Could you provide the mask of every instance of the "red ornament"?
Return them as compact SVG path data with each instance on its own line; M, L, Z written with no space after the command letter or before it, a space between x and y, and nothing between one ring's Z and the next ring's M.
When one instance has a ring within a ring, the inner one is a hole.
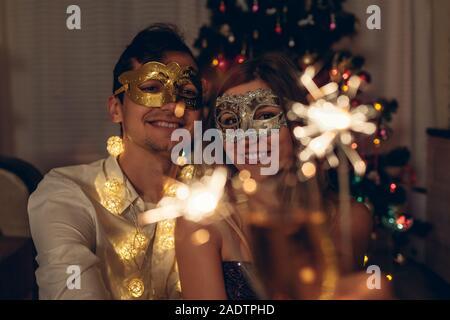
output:
M398 186L394 183L391 183L390 186L390 192L393 193L396 191L397 187Z
M400 215L396 220L397 228L403 231L407 231L412 225L413 223L413 219L411 218L406 217L406 215Z
M281 34L282 33L282 29L279 19L278 18L276 24L275 28L275 32L278 34Z
M222 13L224 13L226 9L224 1L222 0L220 3L219 7L219 11Z
M218 67L223 70L225 70L227 66L226 60L224 58L220 58L219 60Z
M396 222L397 224L401 224L401 225L405 224L406 220L406 217L404 216L399 216L401 217L397 218Z
M242 64L245 60L245 56L241 54L236 57L236 62L240 64Z
M348 80L350 77L350 72L349 71L345 71L342 76L342 77L344 80Z
M216 57L214 57L211 63L212 65L213 66L219 69L224 70L225 70L227 66L227 62L223 55L224 54L220 54Z
M332 14L331 17L330 30L333 31L337 28L336 19L334 14Z
M220 61L219 60L218 58L213 58L211 63L214 67L218 66Z

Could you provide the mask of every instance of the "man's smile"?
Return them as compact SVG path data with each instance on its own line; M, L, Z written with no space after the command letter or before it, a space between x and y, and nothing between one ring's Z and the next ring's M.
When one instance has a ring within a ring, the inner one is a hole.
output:
M167 128L174 128L172 129L180 128L181 126L181 124L176 122L158 121L147 121L145 122L151 125L156 127Z

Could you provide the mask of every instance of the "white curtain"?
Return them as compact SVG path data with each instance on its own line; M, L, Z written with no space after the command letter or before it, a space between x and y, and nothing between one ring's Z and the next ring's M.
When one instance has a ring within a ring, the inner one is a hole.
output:
M8 40L8 35L6 31L6 19L7 15L6 8L6 3L0 0L0 68L1 72L0 81L0 154L11 154L13 150L11 135L12 131L11 118L12 120L12 109L10 99L11 92L10 87L10 67L9 69L10 54L7 48Z
M427 156L426 150L426 129L430 127L450 128L450 37L450 2L446 0L360 0L347 2L347 8L358 15L361 22L359 34L353 41L342 44L348 45L356 52L366 57L367 67L373 76L372 95L396 98L399 102L399 109L392 123L394 134L385 149L401 145L409 147L411 151L411 162L417 174L417 186L426 187ZM419 219L427 220L426 203L426 195L411 191L408 196L409 212ZM375 4L381 7L382 18L382 30L368 30L365 23L367 18L366 7ZM421 239L412 239L412 247L416 253L416 260L424 261L425 245Z
M373 82L371 88L373 95L390 98L396 98L399 102L399 109L392 123L394 134L386 146L386 150L397 145L406 145L412 150L412 161L418 171L418 183L423 186L425 182L425 165L426 157L425 150L426 128L438 125L437 110L435 106L432 85L432 70L433 64L432 53L432 25L431 21L432 7L432 2L428 0L381 0L377 1L369 0L360 0L347 3L348 9L358 14L361 23L358 36L351 43L352 49L366 58L366 65L373 77ZM367 30L366 25L366 8L374 3L381 8L382 20L382 30Z

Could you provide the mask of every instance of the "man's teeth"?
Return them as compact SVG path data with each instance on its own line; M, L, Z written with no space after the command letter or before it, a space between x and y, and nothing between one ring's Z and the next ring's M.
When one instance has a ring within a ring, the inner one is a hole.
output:
M158 121L151 123L156 126L170 128L178 128L179 126L179 124L177 123L173 123L162 121Z
M246 155L245 153L245 158L250 160L254 160L259 158L263 158L267 157L267 153L247 153Z

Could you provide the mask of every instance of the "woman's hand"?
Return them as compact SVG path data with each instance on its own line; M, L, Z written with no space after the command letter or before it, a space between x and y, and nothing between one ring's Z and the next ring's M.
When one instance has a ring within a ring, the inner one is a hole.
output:
M219 231L211 225L205 226L187 220L183 218L178 218L175 230L175 240L176 254L180 278L183 299L196 300L208 299L209 300L227 300L222 269L221 244L221 239Z

